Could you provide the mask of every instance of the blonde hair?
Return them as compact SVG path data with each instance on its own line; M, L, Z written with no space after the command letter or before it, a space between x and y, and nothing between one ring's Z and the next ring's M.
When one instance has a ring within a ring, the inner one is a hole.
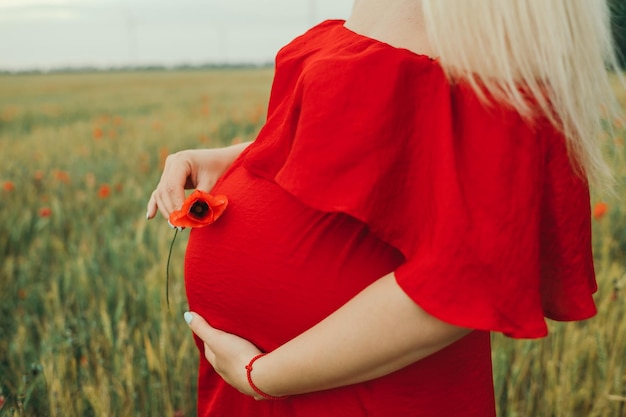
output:
M422 5L430 43L451 80L466 78L481 97L486 98L485 91L496 100L509 103L522 115L530 119L543 114L566 136L571 160L580 173L586 176L591 183L605 189L612 185L612 177L598 143L604 129L603 118L618 118L620 110L611 85L607 69L619 70L610 29L610 14L605 0L423 0Z

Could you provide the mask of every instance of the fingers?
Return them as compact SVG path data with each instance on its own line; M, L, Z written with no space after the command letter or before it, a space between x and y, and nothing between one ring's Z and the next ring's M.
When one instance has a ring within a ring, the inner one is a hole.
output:
M210 337L210 331L206 331L213 328L201 317L191 312L185 312L183 315L184 319L187 323L190 328L203 342L204 350L204 354L209 363L213 366L215 365L215 354L207 342Z
M213 187L215 183L216 182L208 177L204 177L201 179L199 179L196 189L206 192L210 192Z
M164 204L159 202L158 194L156 189L152 193L148 201L146 209L146 219L149 220L153 219L159 211L165 218L169 218L169 211L166 210Z
M204 343L204 353L205 357L210 364L214 367L215 367L216 357L215 353L213 352L207 343Z
M187 323L193 332L205 342L205 344L210 342L215 336L220 331L214 328L207 323L205 319L198 315L192 312L184 312L184 318Z
M153 219L159 211L163 217L168 218L171 212L180 208L184 202L185 196L185 190L192 169L187 154L183 151L168 156L159 182L156 188L153 192L148 202L146 215L147 219Z
M209 343L218 331L211 326L200 316L190 312L184 312L184 318L192 331L203 341L205 359L214 367L216 367L216 355Z
M204 356L214 369L225 381L244 394L254 396L255 392L249 385L245 366L250 362L250 360L261 352L253 343L237 335L222 331L215 328L208 324L205 319L196 313L186 312L184 318L193 333L203 341Z
M154 191L151 195L147 205L146 219L150 220L151 219L156 215L158 207L156 201L155 195Z
M185 189L195 188L209 193L218 179L241 151L243 148L229 148L185 150L169 155L166 159L162 175L148 202L146 215L149 220L159 212L167 219L171 212L180 208L185 200Z
M159 211L165 219L169 218L169 214L174 211L179 209L182 205L185 199L184 184L169 184L168 182L164 183L162 179L162 181L154 192L155 201Z
M205 150L205 152L199 152L195 155L199 158L204 157L205 162L201 164L197 164L196 174L191 176L195 184L195 188L205 192L210 192L213 188L218 178L225 168L222 164L222 161L215 156L220 154L214 149L212 150Z

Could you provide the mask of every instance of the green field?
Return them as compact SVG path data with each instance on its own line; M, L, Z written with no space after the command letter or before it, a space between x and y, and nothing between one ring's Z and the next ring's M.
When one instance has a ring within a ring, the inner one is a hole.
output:
M166 259L173 233L164 221L145 221L145 203L158 180L165 155L181 149L216 146L253 139L263 121L272 69L218 71L20 75L0 75L0 416L195 416L195 375L198 356L181 313L186 310L182 272L186 233L175 242L170 270L170 309L165 302ZM550 323L551 336L537 341L520 341L494 335L494 376L500 417L626 416L626 211L618 197L625 194L626 169L624 145L626 131L619 121L607 121L617 132L616 140L606 138L608 156L619 180L615 196L594 196L594 246L599 285L597 296L599 315L586 323Z

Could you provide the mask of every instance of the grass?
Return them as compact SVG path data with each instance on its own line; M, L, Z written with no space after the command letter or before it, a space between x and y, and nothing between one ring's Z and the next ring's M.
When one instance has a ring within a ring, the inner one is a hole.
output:
M171 267L170 310L165 303L165 263L173 231L163 222L147 223L144 217L146 200L158 180L165 155L180 149L223 145L253 138L262 124L272 73L271 69L224 71L28 75L0 76L0 349L0 416L121 416L144 415L195 416L195 378L197 353L181 315L185 308L182 269L186 235L175 243ZM626 224L619 199L603 197L608 212L594 221L594 248L600 288L596 297L600 313L592 320L574 324L550 323L551 336L537 341L519 341L493 335L494 378L500 417L626 416ZM618 141L608 156L620 182L616 195L624 195L625 168L623 143L626 132L617 122Z

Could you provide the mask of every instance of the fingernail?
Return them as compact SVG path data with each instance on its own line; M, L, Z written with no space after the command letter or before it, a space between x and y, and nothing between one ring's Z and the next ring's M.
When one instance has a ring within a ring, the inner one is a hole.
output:
M172 229L176 229L180 232L181 232L185 229L184 228L179 226L175 226L172 224L171 223L168 218L168 224Z
M146 219L149 220L150 219L149 212L148 210L146 213Z
M184 319L188 325L192 323L191 322L193 319L193 314L189 312L185 312L183 315Z

